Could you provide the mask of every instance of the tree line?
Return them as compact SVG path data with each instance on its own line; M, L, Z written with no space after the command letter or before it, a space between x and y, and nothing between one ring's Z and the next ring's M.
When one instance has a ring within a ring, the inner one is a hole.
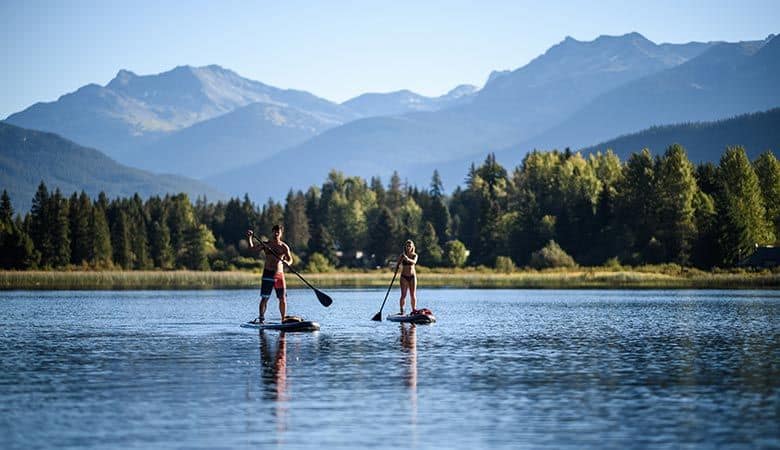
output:
M212 203L201 197L192 202L186 194L108 199L102 192L94 201L83 192L66 197L57 188L51 193L42 181L33 199L31 210L23 216L14 214L8 194L4 190L0 203L0 267L7 269L64 268L76 266L88 268L224 270L257 267L258 262L246 254L245 231L249 229L268 234L273 223L285 224L285 238L306 270L323 271L339 267L373 267L385 265L400 252L401 243L410 238L416 241L422 266L457 267L468 265L499 267L618 263L632 265L670 262L704 268L733 266L753 252L756 245L772 244L780 234L780 161L768 150L751 163L742 147L727 148L718 163L691 164L683 147L675 144L654 158L647 149L631 155L624 163L611 151L586 155L569 151L533 151L510 173L490 154L481 165L471 165L464 184L448 196L436 171L428 188L406 186L395 172L386 186L378 177L367 180L332 171L322 185L289 193L283 203L270 199L263 205L254 204L248 196Z

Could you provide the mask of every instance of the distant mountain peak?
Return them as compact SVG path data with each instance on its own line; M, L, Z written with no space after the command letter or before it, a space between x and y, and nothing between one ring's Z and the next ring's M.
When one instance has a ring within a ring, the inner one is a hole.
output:
M618 37L627 38L625 39L640 40L645 41L652 42L643 35L641 33L634 31Z
M622 35L600 35L595 41L602 40L623 40L628 41L637 40L650 41L640 33L635 31L633 32L626 33Z
M470 95L478 91L478 87L468 84L461 84L452 89L443 96L444 98L455 99L469 95Z
M495 70L490 73L488 78L485 84L487 85L495 80L503 77L512 73L512 71L510 70Z
M584 41L578 40L570 36L566 36L563 41L549 49L548 52L557 47L562 47L566 48L570 46L578 47L582 45L599 45L601 44L621 42L648 45L646 44L657 45L640 33L634 31L632 32L621 35L600 35L592 41Z
M139 77L135 73L129 70L124 69L120 69L115 77L108 83L107 87L113 87L121 85L125 85L133 79Z

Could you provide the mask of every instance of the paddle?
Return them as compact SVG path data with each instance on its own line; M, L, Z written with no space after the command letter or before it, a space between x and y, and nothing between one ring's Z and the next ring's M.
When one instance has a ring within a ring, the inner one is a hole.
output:
M398 262L395 267L394 274L385 296L382 304L378 313L373 316L371 320L376 321L382 321L381 314L384 306L395 280L400 266L400 262Z
M319 301L323 306L327 307L331 305L333 301L331 297L326 294L313 286L302 276L285 261L269 246L264 242L260 239L257 239L258 242L285 265L287 269L296 275L310 288L314 291ZM249 239L255 236L251 235L250 234Z

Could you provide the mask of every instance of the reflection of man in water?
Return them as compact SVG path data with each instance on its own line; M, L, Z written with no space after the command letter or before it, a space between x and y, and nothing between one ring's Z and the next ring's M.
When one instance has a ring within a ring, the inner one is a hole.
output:
M274 394L273 399L278 401L282 401L286 400L286 340L284 331L279 332L277 343L277 348L275 353L271 353L271 343L267 332L263 329L260 333L260 345L262 368L262 378L266 386L273 387L273 390L267 391Z
M286 340L284 331L279 332L277 343L276 353L272 353L271 348L271 343L268 334L265 330L260 330L260 349L262 369L262 379L264 386L268 388L266 391L270 398L276 402L277 431L282 432L286 431L287 399L287 387L286 378L287 374L286 359Z

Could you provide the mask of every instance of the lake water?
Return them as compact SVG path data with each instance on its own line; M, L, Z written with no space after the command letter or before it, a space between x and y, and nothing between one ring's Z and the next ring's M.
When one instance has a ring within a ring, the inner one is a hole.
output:
M385 290L328 290L335 302L324 309L309 290L291 290L288 311L322 323L317 333L286 333L241 329L238 324L256 316L256 291L0 292L0 448L296 448L610 448L685 447L780 448L780 291L632 291L420 290L420 306L432 308L439 322L418 326L369 320L378 310ZM385 315L398 309L396 290L384 308ZM278 317L276 302L272 299L267 316Z

